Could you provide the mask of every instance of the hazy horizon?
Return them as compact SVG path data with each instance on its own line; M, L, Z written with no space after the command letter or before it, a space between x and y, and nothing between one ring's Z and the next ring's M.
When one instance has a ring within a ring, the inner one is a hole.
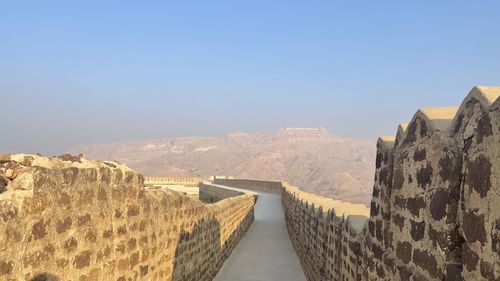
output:
M474 85L500 85L500 3L495 1L420 2L416 3L355 1L347 2L322 1L313 3L289 1L257 1L236 3L229 1L175 4L89 1L84 3L50 1L34 2L5 2L0 5L0 26L3 32L0 47L0 124L0 152L40 152L47 155L58 154L76 145L131 140L194 136L221 136L233 132L273 132L285 127L324 127L331 133L348 137L375 140L380 135L395 135L397 124L410 120L417 108L458 105Z

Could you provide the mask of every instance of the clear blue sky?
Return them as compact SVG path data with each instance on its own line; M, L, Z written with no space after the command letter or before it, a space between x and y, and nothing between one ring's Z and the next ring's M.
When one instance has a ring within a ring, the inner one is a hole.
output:
M75 144L100 143L120 140L199 135L220 136L232 131L269 132L286 126L301 127L323 126L334 133L354 137L374 139L379 135L395 134L397 123L410 119L418 107L458 105L475 84L500 85L500 1L181 1L175 2L163 1L0 1L0 151L58 153Z

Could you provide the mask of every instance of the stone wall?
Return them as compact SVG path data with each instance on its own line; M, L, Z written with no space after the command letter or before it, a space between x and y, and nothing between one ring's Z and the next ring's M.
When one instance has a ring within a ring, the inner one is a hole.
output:
M147 186L160 186L173 185L192 186L196 186L201 182L212 180L212 177L145 177L144 180L144 184Z
M219 185L213 184L209 182L204 182L199 184L199 198L202 202L209 203L215 203L227 198L239 196L249 192L246 191ZM258 197L258 194L251 192L250 194L254 195L256 201Z
M459 108L425 108L418 111L409 124L400 124L395 137L383 137L378 140L373 196L369 213L339 201L323 198L302 191L283 183L282 201L288 232L309 281L342 280L386 280L397 281L454 280L500 280L500 87L474 87ZM247 180L233 180L225 184L237 183L241 188L248 184L253 190L257 184ZM260 187L265 190L266 183Z
M118 280L178 280L186 281L211 280L237 243L244 234L253 220L254 195L245 194L221 200L214 204L206 205L197 200L166 189L145 189L141 175L115 162L97 162L67 155L57 158L47 158L34 155L0 156L0 264L0 280Z
M302 261L309 280L500 280L500 98L500 88L476 87L470 93L459 108L429 108L419 110L408 125L402 124L398 129L397 136L380 138L378 142L375 180L370 215L365 226L361 229L353 224L351 216L340 217L336 208L317 203L304 197L299 193L289 193L286 187L283 199L287 222L293 242Z
M272 193L281 194L283 188L281 182L273 181L262 180L246 179L239 179L223 178L219 178L215 177L214 182L216 184L224 185L229 186L246 189L249 190L267 192Z

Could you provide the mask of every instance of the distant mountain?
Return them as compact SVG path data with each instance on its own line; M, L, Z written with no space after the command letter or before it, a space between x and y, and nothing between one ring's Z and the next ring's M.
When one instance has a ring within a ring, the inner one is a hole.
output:
M284 128L275 133L248 134L240 132L228 134L224 137L190 137L128 141L105 144L82 145L72 148L68 152L74 154L83 153L86 158L115 160L125 164L147 176L191 176L228 175L240 178L268 179L285 180L307 191L352 202L360 202L368 205L371 198L375 164L376 143L372 141L352 139L331 134L322 128Z

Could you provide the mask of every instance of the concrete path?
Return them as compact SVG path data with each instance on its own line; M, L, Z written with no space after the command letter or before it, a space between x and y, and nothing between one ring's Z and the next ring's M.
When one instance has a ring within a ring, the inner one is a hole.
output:
M281 197L278 195L259 192L259 197L255 209L255 219L244 238L239 243L228 258L213 281L306 281L299 260L294 251L285 226L284 217L281 207Z

